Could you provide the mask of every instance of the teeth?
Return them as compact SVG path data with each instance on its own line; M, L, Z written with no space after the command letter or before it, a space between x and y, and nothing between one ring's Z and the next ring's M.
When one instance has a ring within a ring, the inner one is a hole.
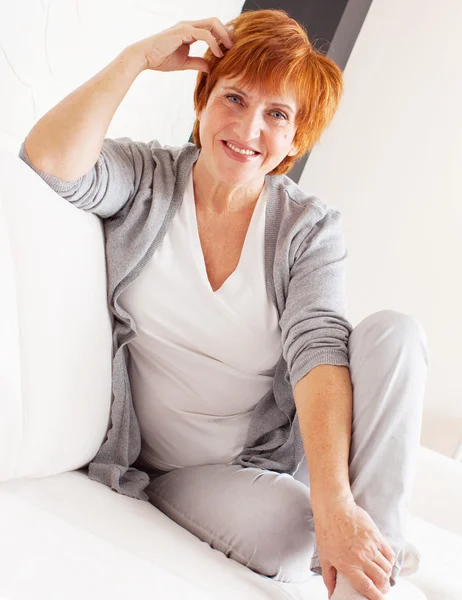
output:
M248 155L252 155L256 154L254 151L250 150L243 150L236 147L228 142L226 142L226 145L234 151L238 153Z

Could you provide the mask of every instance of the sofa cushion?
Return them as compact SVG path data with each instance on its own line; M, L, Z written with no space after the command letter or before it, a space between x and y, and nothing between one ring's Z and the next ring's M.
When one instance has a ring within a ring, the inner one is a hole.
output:
M8 152L0 149L0 260L2 332L0 339L0 481L21 477L40 477L64 472L84 466L94 457L104 439L108 427L111 397L112 325L106 294L106 269L102 223L98 217L75 208L48 187L46 183L21 160Z
M419 570L415 573L405 579L415 584L425 593L429 600L462 600L462 536L437 526L417 517L411 515L407 529L407 539L419 549L421 554Z
M411 513L437 526L462 536L462 463L431 449L421 445L419 450L412 492L408 508Z

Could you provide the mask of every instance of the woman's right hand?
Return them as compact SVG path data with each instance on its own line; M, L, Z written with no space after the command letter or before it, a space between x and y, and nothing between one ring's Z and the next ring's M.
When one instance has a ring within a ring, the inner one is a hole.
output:
M231 48L233 42L225 25L216 17L193 21L182 21L163 31L134 43L130 47L136 49L145 60L145 70L170 71L193 69L208 72L208 61L201 57L189 57L190 45L199 40L207 42L215 56L222 57L223 53L220 49L218 40L222 42L227 48Z
M356 591L369 600L382 600L391 587L389 580L395 560L394 551L387 542L369 514L351 498L331 505L325 504L314 516L315 533L317 541L318 554L323 578L329 593L329 599L335 588L336 572L340 572L349 582Z

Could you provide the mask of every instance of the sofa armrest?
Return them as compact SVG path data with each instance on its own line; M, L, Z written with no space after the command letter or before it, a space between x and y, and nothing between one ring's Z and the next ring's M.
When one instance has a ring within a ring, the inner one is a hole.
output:
M429 522L462 536L462 463L421 445L419 451L416 468L413 490L408 508L410 513Z

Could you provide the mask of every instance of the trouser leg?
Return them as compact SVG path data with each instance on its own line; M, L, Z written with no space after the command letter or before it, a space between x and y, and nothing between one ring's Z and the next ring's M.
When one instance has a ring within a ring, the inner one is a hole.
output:
M145 490L151 503L170 518L215 549L259 574L284 582L304 582L314 574L310 571L310 562L314 549L314 527L309 488L297 481L289 474L236 465L211 464L202 466L192 466L174 470L160 476L156 475Z
M383 310L370 315L354 328L349 337L350 372L353 390L353 411L349 471L351 490L356 503L368 512L389 545L394 549L396 559L389 583L394 586L403 563L408 504L412 489L419 446L424 398L429 360L426 334L419 321L410 315L391 310ZM310 568L321 575L321 567L316 546Z

